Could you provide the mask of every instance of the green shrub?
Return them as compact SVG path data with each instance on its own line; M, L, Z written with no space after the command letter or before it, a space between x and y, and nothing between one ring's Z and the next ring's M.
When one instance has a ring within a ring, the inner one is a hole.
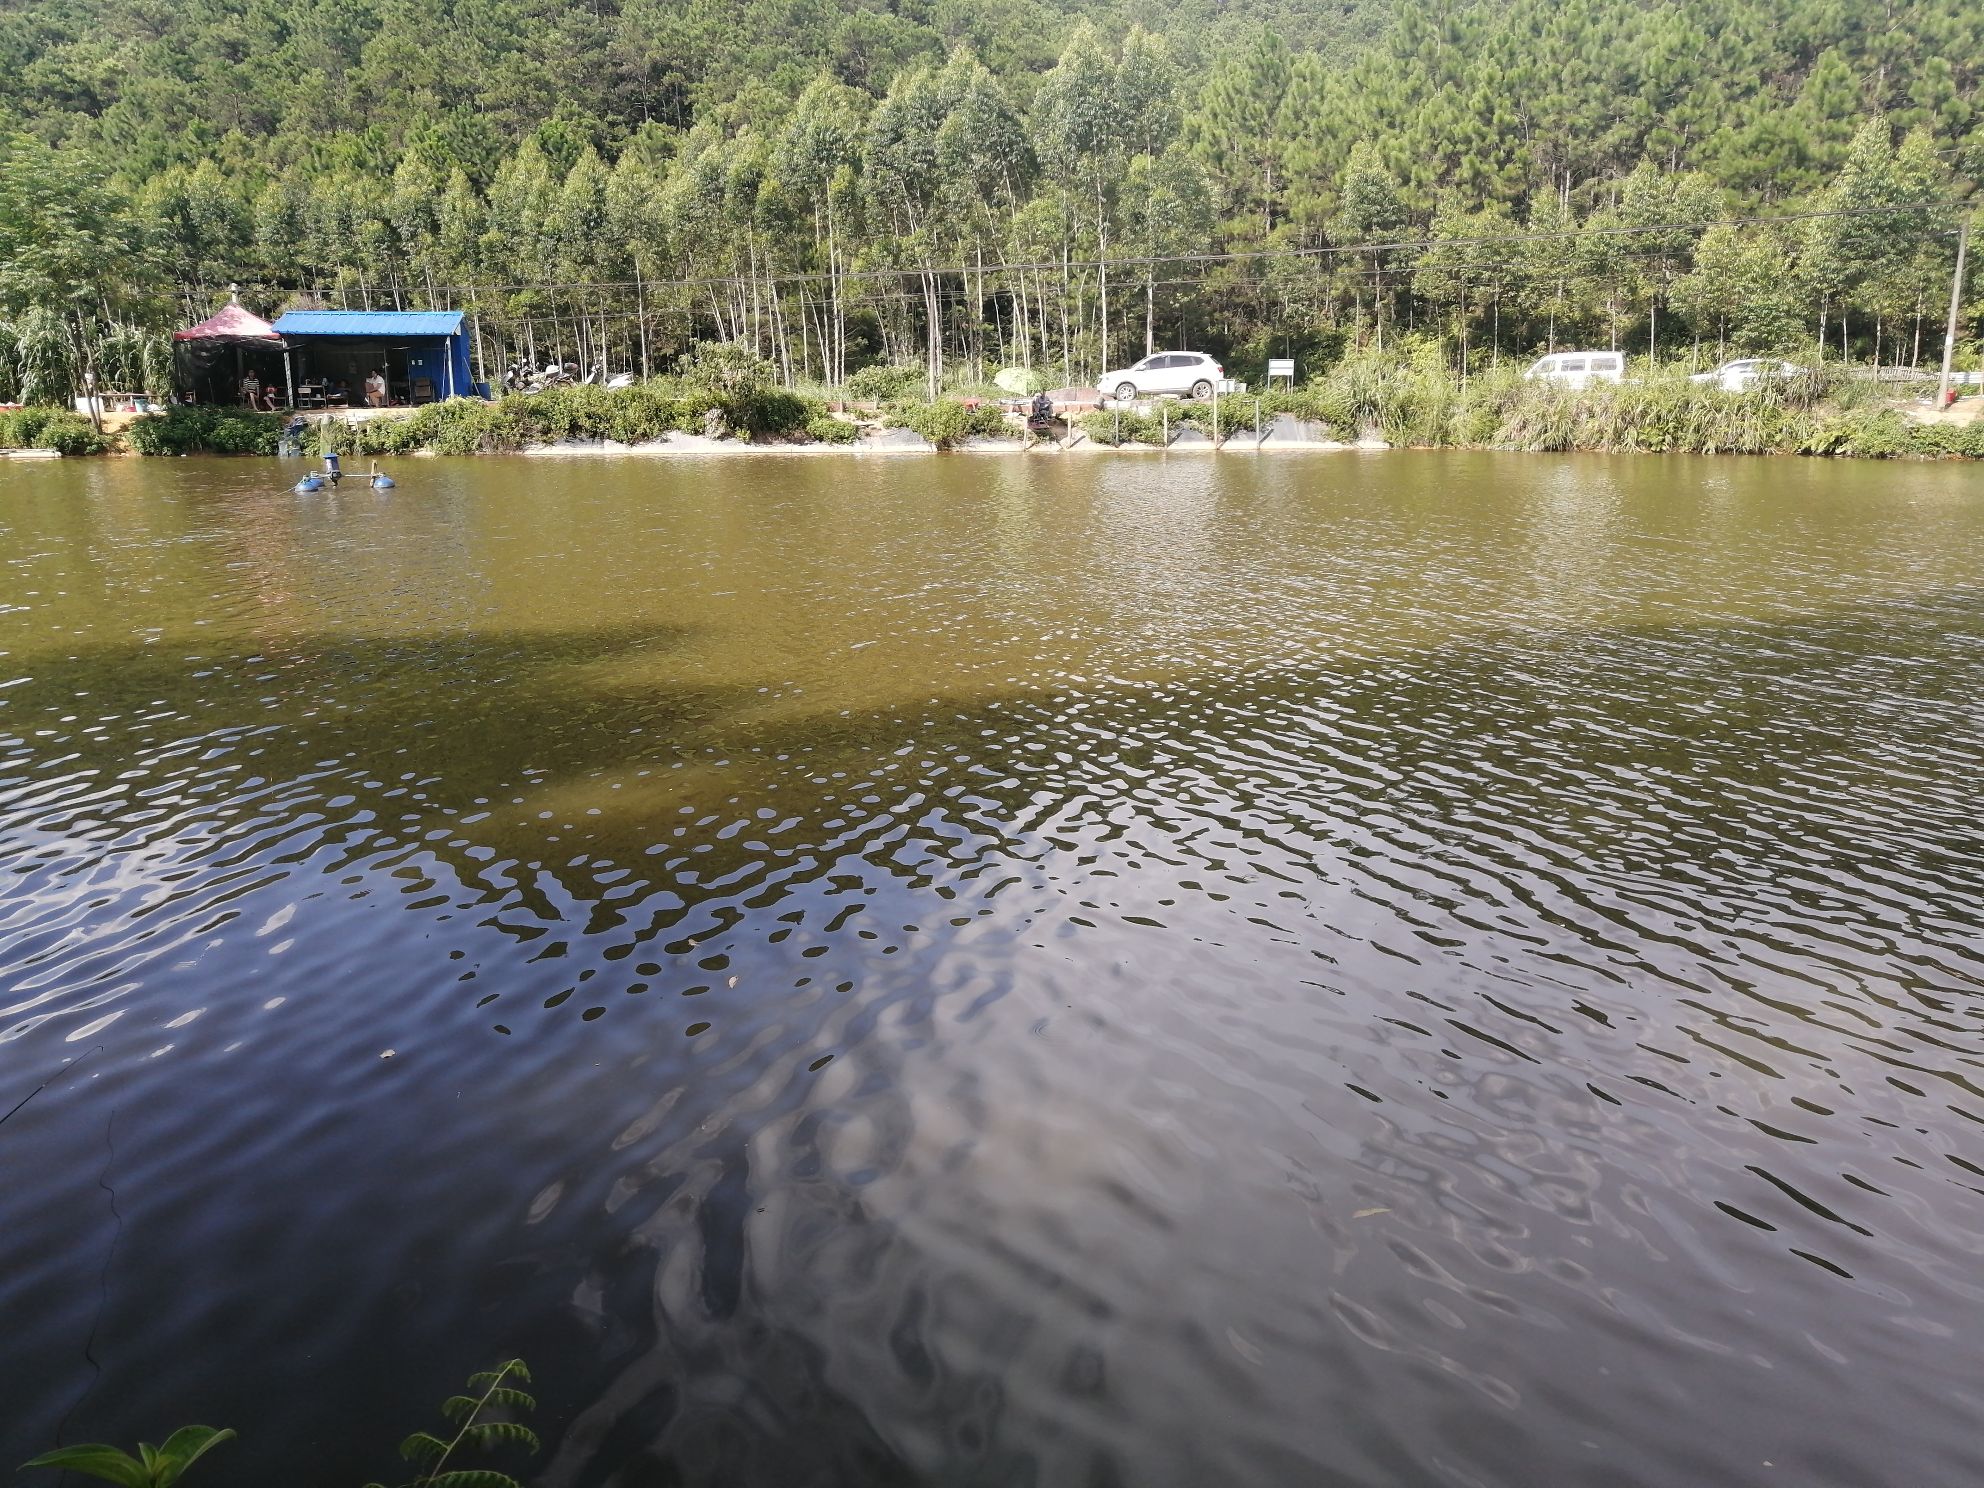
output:
M778 384L778 370L774 364L760 356L755 348L736 342L698 342L682 360L681 381L725 395L747 392Z
M320 426L317 443L322 451L356 455L406 454L420 449L455 455L510 450L563 440L609 440L630 444L659 440L674 432L704 433L708 414L715 410L723 429L759 437L808 434L825 405L752 377L731 378L727 387L705 367L703 376L652 380L622 389L580 384L506 396L495 404L465 398L425 405L405 416L350 422L329 419Z
M893 405L886 411L885 420L888 426L912 429L940 448L949 448L971 437L1002 437L1010 432L1003 414L992 404L969 405L958 400L945 398L931 403L904 403Z
M845 385L846 394L852 399L884 403L904 400L915 396L924 386L928 373L921 367L877 364L860 369L849 376Z
M55 407L35 406L0 413L0 448L52 448L67 456L102 454L111 447L111 440L98 432L86 418L69 410Z
M1079 427L1094 442L1112 447L1127 444L1139 444L1157 447L1165 444L1167 423L1165 419L1156 414L1144 415L1125 409L1090 412L1079 419ZM1171 418L1168 426L1174 433L1180 424L1180 419Z
M805 430L811 418L811 411L802 397L781 387L754 388L747 393L732 394L722 406L730 428L739 429L754 437L794 433Z
M810 415L806 427L807 434L816 441L829 444L851 444L858 438L859 430L855 424L826 412L823 408Z
M201 405L197 406L174 406L163 413L138 419L127 430L128 441L140 454L158 456L204 453L274 455L286 419L283 415L259 413L249 410Z

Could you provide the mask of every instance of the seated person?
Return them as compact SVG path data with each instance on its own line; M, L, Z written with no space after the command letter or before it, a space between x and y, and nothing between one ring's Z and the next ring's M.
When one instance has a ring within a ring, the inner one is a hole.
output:
M244 401L250 409L258 410L262 407L261 398L261 382L257 375L251 372L242 377L239 386L239 390Z
M280 392L273 384L265 384L262 390L264 408L268 411L276 411L280 405Z
M366 403L369 407L382 408L387 404L387 384L383 374L375 368L367 377L364 382Z
M329 401L348 405L351 400L351 389L348 381L339 378L329 396Z

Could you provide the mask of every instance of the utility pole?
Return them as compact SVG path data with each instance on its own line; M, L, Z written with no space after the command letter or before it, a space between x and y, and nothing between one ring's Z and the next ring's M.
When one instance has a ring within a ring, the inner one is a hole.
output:
M1966 260L1969 222L1967 216L1960 225L1957 254L1942 362L1939 390L1936 407L1939 412L1947 405Z

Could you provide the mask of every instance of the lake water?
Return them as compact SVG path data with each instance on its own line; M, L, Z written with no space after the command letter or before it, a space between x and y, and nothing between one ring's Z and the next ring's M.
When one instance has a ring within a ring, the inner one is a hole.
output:
M545 1485L849 1485L1953 1485L1984 1480L1984 470L1970 466L1403 453L1373 455L398 461L399 490L294 497L273 461L70 462L0 471L0 1106L0 1257L0 1465L66 1440L151 1438L194 1420L241 1430L190 1482L354 1484L397 1472L392 1450L470 1371L519 1352L536 1373L546 1451L526 1469Z

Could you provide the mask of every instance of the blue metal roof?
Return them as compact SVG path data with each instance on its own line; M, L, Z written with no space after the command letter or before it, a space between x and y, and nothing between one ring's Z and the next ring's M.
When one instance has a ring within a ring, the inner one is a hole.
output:
M461 331L463 315L458 311L389 312L300 310L284 313L274 324L275 331L282 336L338 336L380 339L451 337Z

